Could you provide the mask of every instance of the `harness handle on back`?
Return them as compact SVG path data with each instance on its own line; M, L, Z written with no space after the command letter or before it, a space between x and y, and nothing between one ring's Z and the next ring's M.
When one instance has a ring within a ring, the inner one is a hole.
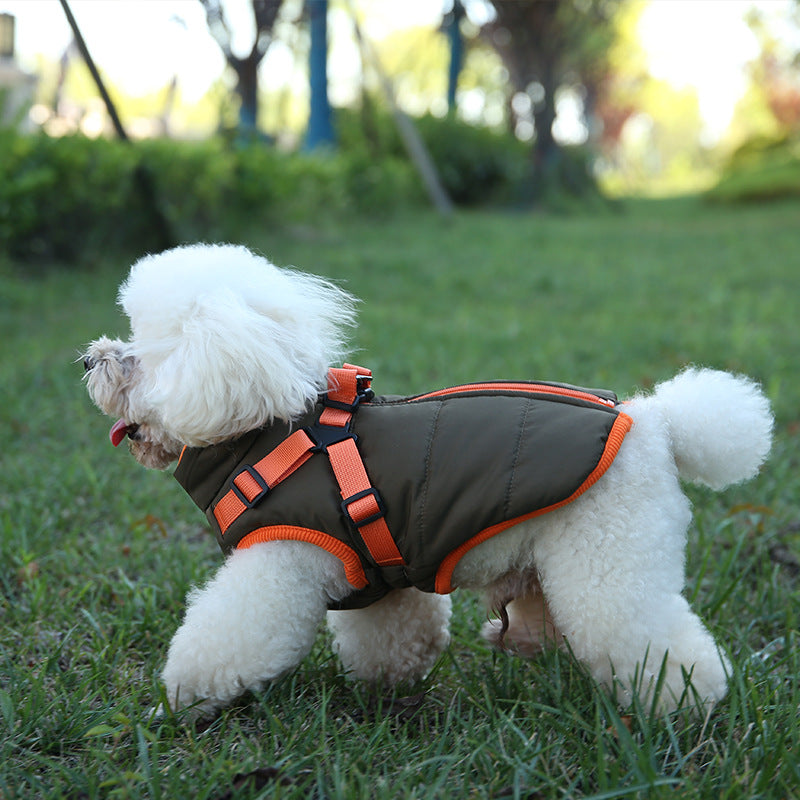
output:
M229 491L220 499L213 511L223 537L227 529L246 511L264 500L271 489L291 475L315 453L324 452L328 457L342 497L341 508L348 521L357 529L373 560L380 566L401 566L405 564L386 523L384 505L379 493L372 485L357 447L357 437L351 430L352 419L360 404L372 399L371 370L345 363L342 368L330 368L328 375L328 390L322 399L323 410L315 425L295 431L266 456L254 464L245 466L232 478Z

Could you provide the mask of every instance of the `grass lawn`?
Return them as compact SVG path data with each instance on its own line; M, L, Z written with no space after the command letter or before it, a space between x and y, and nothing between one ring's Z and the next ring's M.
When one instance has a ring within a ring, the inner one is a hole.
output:
M295 672L198 729L150 717L148 710L159 698L158 672L190 586L210 575L220 556L199 512L168 475L146 471L107 442L108 421L92 408L74 362L82 346L100 333L128 334L114 302L116 287L128 269L124 257L24 277L23 265L0 265L0 456L2 471L0 526L0 799L14 798L578 798L588 797L787 798L800 796L800 654L798 648L800 557L798 434L800 427L800 273L798 266L800 204L719 210L687 200L632 203L620 212L566 217L465 213L448 223L421 213L384 222L360 221L254 233L246 242L274 259L342 280L363 302L354 359L373 368L380 393L410 393L476 379L537 378L608 387L624 395L669 376L689 362L745 372L762 381L775 406L779 423L773 457L757 480L719 495L691 487L697 522L690 538L686 594L731 655L734 669L727 698L708 715L696 720L683 711L661 718L640 707L617 710L567 654L547 654L534 663L494 653L475 637L485 613L473 596L457 592L453 643L428 679L390 695L345 680L322 632L313 653Z

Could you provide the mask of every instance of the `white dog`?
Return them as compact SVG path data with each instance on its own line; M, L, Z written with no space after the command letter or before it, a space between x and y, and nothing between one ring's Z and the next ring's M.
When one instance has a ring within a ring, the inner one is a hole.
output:
M192 488L225 547L226 528L242 527L235 547L211 582L190 594L185 619L172 641L163 675L169 704L208 714L293 668L308 653L327 610L330 629L345 669L360 679L393 683L425 676L449 641L450 588L481 590L503 620L485 623L484 636L498 646L533 656L549 642L570 648L600 683L619 690L624 703L635 693L649 703L661 674L660 709L673 708L684 695L688 679L703 702L723 697L730 665L683 596L685 544L692 513L678 478L719 489L754 476L770 450L772 422L768 401L753 382L721 372L691 369L618 407L608 394L566 389L566 401L613 427L598 464L561 495L526 506L529 489L520 483L527 437L506 441L472 420L460 439L442 433L458 396L484 398L488 385L387 401L372 397L366 373L328 371L345 353L347 328L354 324L354 298L320 278L276 267L242 247L196 245L146 257L134 265L119 297L132 326L130 341L97 339L84 356L89 394L103 413L122 418L111 430L115 445L127 434L132 454L146 467L163 468L188 453L178 466L188 487L201 461L225 472L211 487ZM260 478L247 452L255 436L274 435L279 443L311 422L301 457L296 452L288 476ZM428 527L457 527L470 518L469 542L418 581L406 549L418 547L423 561ZM499 393L525 415L518 427L531 431L539 400L554 392L558 414L565 407L559 384L499 384ZM292 493L300 497L298 518L320 519L313 531L294 520L247 523L257 508L276 514ZM348 490L331 454L341 443L366 470ZM393 443L377 443L368 422L390 408L399 409ZM320 442L319 400L326 392L340 439ZM479 482L458 472L473 448L479 448ZM355 543L337 545L324 527L352 528ZM333 492L304 489L305 474L338 488L345 501ZM404 448L415 449L415 427L423 425L420 470ZM365 533L373 528L390 555L375 555ZM559 472L562 447L555 441L545 472ZM489 488L503 471L506 497L495 498ZM233 464L240 466L236 486L227 478Z

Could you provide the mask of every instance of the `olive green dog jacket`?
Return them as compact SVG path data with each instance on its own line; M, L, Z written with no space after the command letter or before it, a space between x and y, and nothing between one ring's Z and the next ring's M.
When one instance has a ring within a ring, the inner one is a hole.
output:
M429 592L449 593L454 568L466 551L518 522L565 505L596 483L611 463L633 421L620 410L614 393L553 383L499 382L460 386L411 397L375 397L363 391L351 410L340 437L352 435L371 486L353 497L372 501L377 512L355 524L343 499L343 488L325 455L328 426L318 424L326 409L321 400L304 418L292 424L276 423L220 445L184 449L174 476L209 518L223 552L267 541L290 539L312 542L339 557L356 592L334 607L360 607L375 601L393 589L414 586ZM305 429L314 445L277 485L256 475L253 467L300 429ZM377 559L362 535L367 526L379 524L388 527L395 556ZM245 498L232 482L239 476L258 484ZM226 496L236 507L236 513L225 520L217 508Z

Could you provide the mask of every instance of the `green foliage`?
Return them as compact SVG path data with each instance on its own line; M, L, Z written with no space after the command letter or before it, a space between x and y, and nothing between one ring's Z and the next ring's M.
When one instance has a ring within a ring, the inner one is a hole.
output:
M322 215L337 215L366 210L381 216L422 199L416 176L405 161L390 157L375 162L353 153L285 154L265 144L227 145L219 140L196 142L149 140L130 145L121 142L72 136L55 139L43 135L24 137L2 129L0 143L4 156L0 165L0 250L15 259L69 261L112 249L140 251L158 247L153 220L154 209L140 190L143 173L153 186L158 210L166 217L177 241L236 238L245 228L315 221Z
M481 206L512 200L530 178L528 148L511 134L480 126L470 125L451 115L443 118L427 115L413 121L438 171L440 180L455 204L462 206ZM359 113L342 109L337 112L337 130L343 150L368 153L372 159L395 158L408 162L408 155L392 118L388 112L370 107Z
M322 216L338 216L354 212L380 216L426 202L420 178L414 170L390 116L380 113L372 119L374 132L367 138L355 113L340 112L339 125L342 143L338 151L286 154L262 142L244 143L217 139L195 142L148 140L131 145L103 139L92 140L82 137L20 136L8 130L0 130L0 146L5 154L0 167L0 251L15 259L71 261L114 249L143 251L163 246L156 236L155 212L165 216L176 241L234 239L257 224L272 228L283 224L315 222ZM525 147L510 136L450 119L426 117L417 122L448 192L458 205L481 205L518 200L529 177ZM143 179L152 185L154 204L142 192Z
M550 154L548 159L531 169L527 180L519 183L519 196L522 203L552 212L565 213L579 212L589 208L608 210L614 206L599 188L594 171L595 157L587 146L562 146Z
M703 121L696 89L686 87L676 88L666 81L647 76L625 78L624 73L619 79L621 86L611 89L611 108L624 109L633 115L626 124L623 139L606 142L601 161L601 186L613 195L647 194L652 196L693 193L707 189L714 177L715 155L700 143Z
M383 112L373 115L364 134L363 120L354 112L341 111L337 117L341 143L337 151L286 154L262 142L147 140L133 144L81 137L20 136L9 130L0 130L0 146L5 154L0 169L0 251L15 259L72 261L109 250L151 250L162 246L156 236L155 212L165 216L176 241L236 239L246 229L262 224L269 228L288 223L316 222L321 216L338 216L354 212L380 216L426 202L420 178L414 170L391 117ZM525 146L512 136L447 118L424 117L416 122L448 193L457 205L473 206L530 200L531 173ZM569 195L576 173L573 158L558 179ZM142 190L143 179L153 186L154 204ZM584 166L582 181L589 179Z
M738 149L731 158L716 186L705 195L709 200L717 202L759 202L800 196L800 140L782 137L778 139L763 137L750 140Z
M330 798L435 800L448 797L693 798L795 797L798 784L800 677L797 499L800 488L797 451L800 357L796 342L796 202L722 208L691 201L630 204L618 215L528 216L463 211L445 224L430 213L411 212L392 219L322 219L313 228L255 225L242 240L282 264L296 264L342 282L362 298L358 361L374 368L379 392L413 392L488 377L558 379L630 392L667 377L689 361L744 372L762 380L778 414L777 446L759 478L722 494L691 488L696 524L689 537L687 596L729 651L733 668L728 695L707 718L692 719L685 710L663 717L639 706L618 710L567 653L549 653L532 661L492 653L476 636L486 612L469 593L456 592L452 643L434 671L404 698L346 680L324 634L300 668L224 713L207 728L184 727L179 719L154 720L148 710L159 701L158 672L190 586L203 580L219 564L219 554L199 511L167 474L145 470L107 442L108 423L90 406L75 361L82 344L102 332L127 334L113 299L127 265L109 257L92 269L52 270L34 280L0 266L0 383L5 391L0 409L0 735L0 794L5 798L222 798L249 773L253 783L234 792L234 797Z
M428 148L444 186L456 204L467 206L485 205L494 201L510 199L510 194L529 178L528 166L529 158L528 147L506 132L499 132L488 128L469 125L450 116L441 119L431 116L426 116L417 121L419 131Z
M53 139L43 136L19 136L7 129L0 132L0 146L4 156L0 164L0 242L11 256L34 258L75 258L90 244L100 247L110 244L116 235L132 239L141 234L136 214L128 214L135 202L130 187L130 178L135 167L134 153L129 149L76 137ZM94 223L98 216L103 216L104 224L101 228Z

